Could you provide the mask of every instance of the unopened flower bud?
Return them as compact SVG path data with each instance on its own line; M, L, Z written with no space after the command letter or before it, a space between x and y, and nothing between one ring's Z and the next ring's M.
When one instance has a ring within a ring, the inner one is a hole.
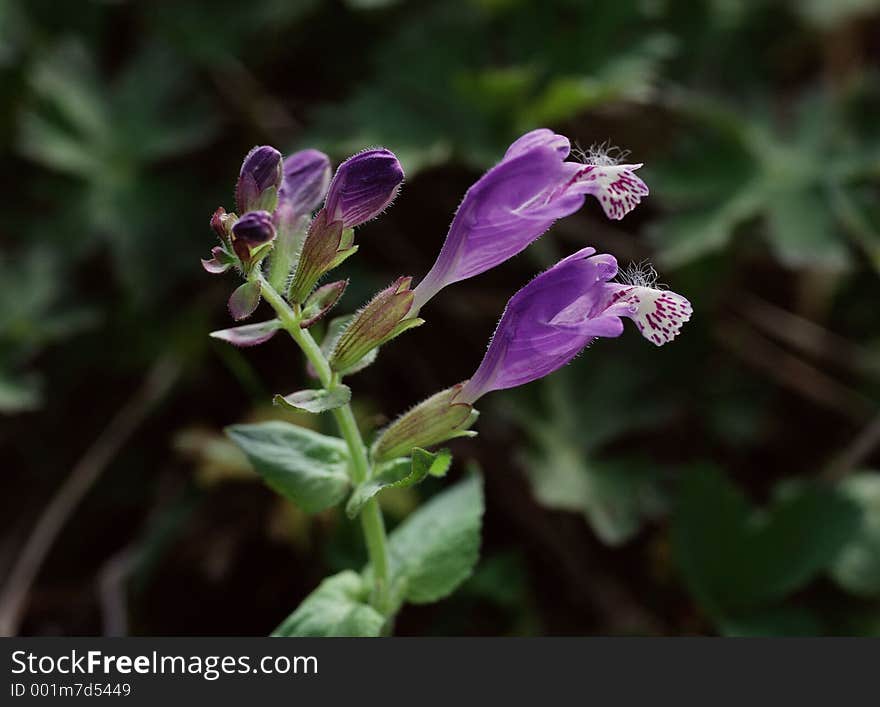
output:
M274 148L270 146L257 146L250 151L243 162L236 188L236 201L239 212L262 210L273 211L277 202L278 196L277 192L282 182L282 161L281 154Z
M210 223L211 227L222 243L227 247L231 241L231 230L237 217L233 214L228 214L225 209L221 206L213 213Z
M330 185L324 209L328 213L330 221L341 220L344 228L353 228L379 215L393 200L397 194L404 177L403 170L396 156L389 150L382 148L376 148L359 153L351 157L340 165Z
M312 149L307 149L292 154L283 161L283 181L278 192L279 206L283 205L299 216L311 214L322 202L327 191L331 176L331 168L329 158L322 152Z
M248 262L251 258L254 250L274 239L275 233L271 215L265 211L252 211L239 218L232 228L233 246L236 253L243 262Z
M382 432L372 447L372 455L375 462L379 463L410 454L414 447L426 448L456 437L475 435L469 429L476 420L478 413L471 404L456 401L457 396L463 385L461 383L435 394L400 417Z
M339 372L349 369L373 349L383 344L408 329L422 324L424 320L413 318L406 319L412 302L413 294L410 288L412 277L401 277L390 286L377 294L364 308L359 311L336 343L329 358L330 365L333 370Z

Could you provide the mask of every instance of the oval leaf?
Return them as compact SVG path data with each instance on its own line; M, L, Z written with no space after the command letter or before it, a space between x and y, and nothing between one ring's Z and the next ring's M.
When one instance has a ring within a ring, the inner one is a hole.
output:
M210 337L241 347L255 346L264 343L273 337L282 326L279 318L266 321L210 332Z
M271 421L258 424L236 425L226 428L227 435L240 447L256 470L271 488L307 512L316 512L337 504L347 493L349 486L347 450L344 441L281 421Z
M250 316L254 312L260 301L261 287L258 282L246 282L237 288L230 297L228 303L228 307L232 316L236 321L244 319Z
M475 473L463 481L435 496L411 515L388 536L391 561L391 584L405 587L403 598L413 603L429 603L447 596L469 577L478 559L484 502L481 476Z
M347 404L351 399L351 389L347 386L340 384L330 390L320 389L307 389L295 392L286 396L277 395L272 399L275 404L313 413L319 413L335 409Z

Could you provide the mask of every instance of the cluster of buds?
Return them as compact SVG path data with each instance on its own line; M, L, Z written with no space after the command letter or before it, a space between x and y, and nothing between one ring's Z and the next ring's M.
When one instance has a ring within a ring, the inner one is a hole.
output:
M570 159L569 139L542 128L525 134L511 145L500 162L483 175L465 194L434 264L414 289L411 276L399 277L348 320L344 328L330 326L322 348L337 379L362 369L378 347L407 330L425 322L418 316L427 303L446 286L484 272L524 250L558 220L580 209L589 194L599 202L608 218L623 219L649 191L636 172L642 164L619 164L605 152L592 150L580 161ZM261 261L271 253L268 280L300 314L299 325L308 328L334 307L347 283L343 280L315 288L322 277L357 251L353 229L383 211L396 196L404 175L396 156L385 148L366 150L341 163L331 181L329 162L324 154L309 149L284 159L271 147L259 147L246 156L235 195L241 218L218 209L211 222L222 243L203 264L209 272L221 272L236 265L247 281L231 295L230 308L236 320L250 314L258 304L263 277ZM471 378L435 394L397 419L378 436L370 453L379 464L469 432L478 414L473 405L488 392L526 384L561 368L598 337L618 337L623 331L622 318L631 318L645 338L658 346L672 340L692 314L691 305L684 297L657 287L655 279L640 272L616 282L618 267L614 257L585 247L536 277L509 300L484 357ZM281 326L277 319L213 333L217 337L238 345L252 345L268 340Z
M219 207L210 222L221 244L212 249L212 257L201 262L208 272L221 273L233 267L237 268L247 281L230 296L229 309L235 320L247 318L257 308L264 280L276 289L285 292L290 303L303 311L303 327L311 326L329 311L341 295L346 283L339 282L315 289L319 280L357 250L354 244L354 228L381 213L395 197L403 180L403 171L396 157L389 150L373 149L357 154L341 164L331 180L330 161L324 153L311 149L297 152L282 160L281 152L270 146L259 146L250 151L243 161L235 191L236 206L241 216ZM219 338L245 345L266 340L252 340L240 331L224 330ZM270 256L266 273L261 262Z

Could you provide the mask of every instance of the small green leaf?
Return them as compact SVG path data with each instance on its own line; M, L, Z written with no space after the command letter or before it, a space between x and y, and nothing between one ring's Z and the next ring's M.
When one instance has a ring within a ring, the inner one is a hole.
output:
M412 453L412 473L422 478L427 475L437 477L441 477L445 476L451 466L452 458L451 452L447 449L442 449L435 453L430 452L416 446Z
M240 447L256 470L269 486L307 512L316 512L336 504L345 496L349 487L347 450L344 441L281 421L271 421L258 424L234 425L226 428L227 435Z
M482 478L476 473L434 497L416 511L391 533L389 543L392 571L392 586L399 583L405 587L404 599L418 604L436 601L452 593L472 572L479 556L481 526L484 509Z
M300 605L296 610L273 631L272 637L374 637L380 635L385 618L367 603L369 588L360 575L348 569L324 580Z
M396 459L379 466L375 475L355 488L346 506L346 512L350 518L356 517L366 503L383 489L391 487L402 488L414 485L424 480L429 474L439 477L445 475L451 465L452 457L448 450L442 450L435 454L416 448L411 459L405 457Z
M228 301L228 307L231 314L236 321L244 319L252 315L259 303L261 294L261 286L259 282L249 281L241 285L233 292Z
M272 400L276 404L313 413L319 413L335 409L347 404L351 399L351 390L347 385L339 384L329 390L323 389L307 389L295 392L283 397L277 393Z

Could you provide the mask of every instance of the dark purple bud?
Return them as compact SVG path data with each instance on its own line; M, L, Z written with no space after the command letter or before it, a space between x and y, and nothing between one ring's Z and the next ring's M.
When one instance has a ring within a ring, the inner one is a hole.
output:
M250 151L243 162L236 188L236 201L239 212L243 212L255 210L273 210L277 201L277 191L281 184L282 178L282 160L280 152L270 146L257 146Z
M276 236L271 214L265 211L252 211L241 217L232 228L233 237L235 241L242 241L252 248L272 240Z
M309 214L321 205L327 190L331 176L330 159L322 152L312 149L307 149L292 154L283 161L283 180L278 193L279 205L289 209L297 216Z
M340 165L330 185L325 206L330 221L341 220L344 228L352 228L373 218L382 212L395 197L402 183L404 176L403 170L396 156L389 150L382 148L363 151L351 157Z

